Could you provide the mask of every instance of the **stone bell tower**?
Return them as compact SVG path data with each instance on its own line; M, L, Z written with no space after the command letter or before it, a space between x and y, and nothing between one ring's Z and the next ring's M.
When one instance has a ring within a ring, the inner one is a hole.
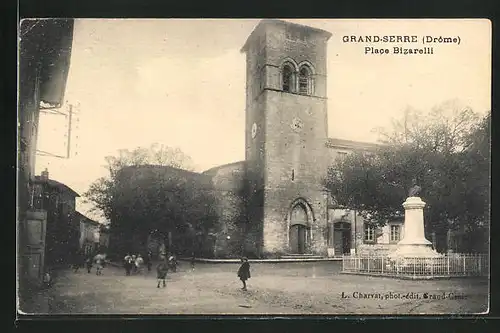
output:
M249 37L242 49L247 58L246 83L246 159L249 184L248 222L249 228L247 243L263 255L288 254L311 254L326 255L327 193L323 185L327 170L326 157L327 121L326 68L327 41L332 34L322 30L279 20L262 20Z

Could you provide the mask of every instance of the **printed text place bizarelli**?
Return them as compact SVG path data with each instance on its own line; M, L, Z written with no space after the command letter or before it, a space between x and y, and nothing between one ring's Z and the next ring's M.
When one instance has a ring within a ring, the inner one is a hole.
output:
M362 36L358 35L347 35L342 37L342 42L346 44L363 44L363 52L367 55L384 55L388 54L405 55L430 55L434 54L434 49L433 45L446 44L452 44L459 45L461 41L460 36L435 36L425 35L421 36L413 35L366 35ZM386 44L392 44L390 46Z

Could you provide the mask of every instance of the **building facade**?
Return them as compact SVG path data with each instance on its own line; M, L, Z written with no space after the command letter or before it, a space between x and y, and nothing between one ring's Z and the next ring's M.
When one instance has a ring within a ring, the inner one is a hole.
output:
M81 196L66 185L55 180L49 178L49 173L46 169L40 176L35 176L33 201L34 209L46 212L47 220L45 239L45 250L44 252L45 262L49 267L61 265L71 262L71 254L76 252L79 247L79 238L80 228L78 214L76 211L76 198Z
M18 123L17 211L18 235L17 239L18 263L18 277L21 299L25 297L24 292L40 284L45 270L45 237L47 212L33 208L33 196L35 176L34 170L36 157L39 117L42 103L48 104L53 108L61 107L63 100L70 60L73 35L73 19L37 20L26 19L21 22L19 44L19 64Z
M79 247L85 255L89 255L95 253L100 247L100 225L98 222L91 219L78 212L77 213L77 218L79 221Z
M98 236L100 237L98 238L99 242L99 248L104 250L105 252L109 248L110 232L109 226L100 224L99 232Z
M389 221L385 226L381 227L376 226L367 222L356 210L346 209L335 204L332 197L328 207L328 255L333 256L358 253L361 254L383 254L394 249L397 243L403 238L404 232L403 218L396 219ZM348 140L330 138L327 140L328 154L330 159L329 166L334 165L337 159L341 159L354 152L366 154L372 154L377 148L378 144L360 142Z

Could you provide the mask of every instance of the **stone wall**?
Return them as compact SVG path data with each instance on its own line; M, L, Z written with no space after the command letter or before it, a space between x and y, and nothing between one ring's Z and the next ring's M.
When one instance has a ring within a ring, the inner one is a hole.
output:
M262 254L263 241L264 235L263 229L264 211L264 190L258 190L251 193L250 192L247 203L247 221L245 227L244 251L245 255L250 258L260 258Z
M217 205L218 225L215 230L214 251L214 256L229 257L240 257L243 250L244 228L246 221L246 167L245 162L238 162L230 164L216 167L203 173L212 177L213 193Z
M228 191L216 190L215 194L218 205L218 212L219 220L217 234L217 240L215 252L216 256L231 257L240 257L242 250L243 226L245 215L243 199L239 193L234 191Z

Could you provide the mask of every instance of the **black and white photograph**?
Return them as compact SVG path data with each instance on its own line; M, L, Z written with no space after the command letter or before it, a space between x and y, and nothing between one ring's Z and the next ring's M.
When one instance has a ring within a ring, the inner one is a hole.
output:
M32 18L21 20L18 30L17 195L17 311L23 315L241 315L289 316L298 315L454 315L489 314L490 302L491 97L492 25L488 19L151 19Z

